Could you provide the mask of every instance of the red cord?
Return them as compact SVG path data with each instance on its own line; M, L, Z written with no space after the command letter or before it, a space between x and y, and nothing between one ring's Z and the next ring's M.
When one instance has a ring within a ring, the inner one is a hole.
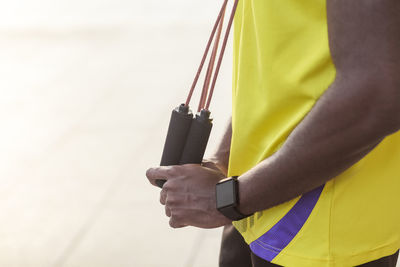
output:
M218 16L213 28L213 29L207 44L206 49L203 55L201 62L194 80L188 95L185 105L188 106L190 102L195 88L199 78L206 59L216 31L220 21L221 21L222 14L224 13L228 0L224 0L224 2Z
M218 61L209 93L208 91L218 49L218 47L222 31L224 17L227 4L228 0L224 0L223 4L213 28L200 64L185 104L187 107L191 100L194 90L196 86L202 70L217 29L219 26L218 30L217 37L214 44L213 52L212 52L207 70L199 104L198 109L198 113L203 109L208 110L212 99L216 83L222 62L230 32L233 22L234 18L237 8L239 0L235 0L224 38ZM207 101L205 106L206 99Z
M232 9L231 15L226 31L224 39L219 58L215 72L213 80L210 91L205 109L208 110L212 99L214 90L219 72L222 62L227 43L229 36L230 30L232 26L238 3L239 0L235 0L235 2Z
M206 74L202 92L198 107L198 112L200 112L204 107L207 97L212 74L213 73L215 61L218 50L219 43L222 31L224 18L226 9L224 9L221 18L219 25L218 30L213 49L210 59Z

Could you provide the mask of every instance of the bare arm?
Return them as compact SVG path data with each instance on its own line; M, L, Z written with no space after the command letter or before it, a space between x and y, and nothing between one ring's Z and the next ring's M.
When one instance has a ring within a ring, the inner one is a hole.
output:
M232 122L230 117L229 121L222 138L216 150L210 158L206 159L214 163L224 174L225 175L227 175L229 162L230 150L232 134Z
M365 156L387 136L399 130L400 124L400 2L396 0L361 0L357 1L341 0L328 0L328 26L331 52L337 71L337 78L306 117L296 128L279 151L240 177L239 182L241 204L240 209L246 215L277 205L309 191L325 183L353 165Z

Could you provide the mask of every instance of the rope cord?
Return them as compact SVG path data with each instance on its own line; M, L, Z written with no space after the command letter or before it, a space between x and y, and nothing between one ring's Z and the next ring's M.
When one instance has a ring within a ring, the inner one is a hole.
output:
M190 103L194 90L196 86L202 70L209 51L211 45L216 31L219 23L221 19L223 13L226 7L228 0L224 0L224 2L213 28L204 53L201 62L190 90L185 104L187 107Z
M214 47L212 52L207 70L205 77L203 88L200 100L199 102L198 111L199 112L203 109L207 98L209 86L210 86L211 77L213 72L215 61L218 50L219 43L222 31L223 26L223 22L225 14L225 8L222 14L218 29L217 35L215 40Z
M213 28L204 53L199 67L192 85L187 98L185 105L187 106L189 105L194 91L201 73L216 32L218 33L215 40L213 49L208 66L198 107L198 113L203 109L208 110L212 99L216 83L222 62L230 32L233 22L234 18L237 8L239 0L235 0L230 17L226 30L223 42L219 56L217 64L213 77L211 85L210 91L208 92L210 85L211 78L218 50L219 42L221 37L225 13L228 0L224 0L223 4Z
M213 80L210 91L205 109L208 110L211 102L218 75L219 73L223 58L226 47L230 32L233 22L239 0L235 0L234 6L233 6L231 15L227 28L224 39L219 58L216 68Z

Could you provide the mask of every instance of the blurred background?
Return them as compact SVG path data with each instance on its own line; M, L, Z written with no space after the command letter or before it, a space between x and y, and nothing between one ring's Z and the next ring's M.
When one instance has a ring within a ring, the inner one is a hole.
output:
M185 99L203 52L208 37L220 6L220 1L150 0L17 0L0 2L0 266L22 266L26 267L67 266L217 266L221 229L205 230L190 228L171 230L163 208L159 203L159 189L151 187L145 176L146 169L159 164L171 110ZM214 118L214 127L207 153L212 153L230 115L232 54L230 46L226 54L211 110Z

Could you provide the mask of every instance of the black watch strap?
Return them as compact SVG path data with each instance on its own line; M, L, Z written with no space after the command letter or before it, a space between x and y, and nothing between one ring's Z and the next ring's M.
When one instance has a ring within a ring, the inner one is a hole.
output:
M238 211L236 207L225 207L218 210L223 214L223 215L232 220L235 221L241 220L247 217L249 217L249 215L245 215Z

